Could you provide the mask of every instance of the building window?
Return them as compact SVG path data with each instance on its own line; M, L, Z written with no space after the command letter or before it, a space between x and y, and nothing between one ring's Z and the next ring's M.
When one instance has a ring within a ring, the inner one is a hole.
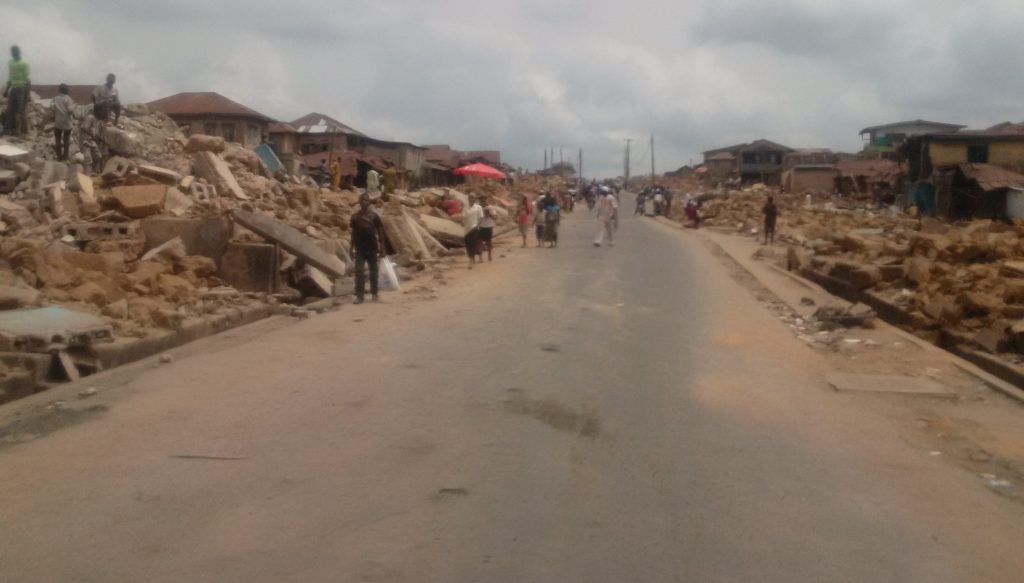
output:
M212 136L217 136L218 134L217 125L214 123L204 123L204 134Z
M758 157L756 153L743 153L743 164L757 164Z
M967 159L968 163L988 163L989 151L988 145L977 145L973 146L968 146L967 151Z
M226 141L231 142L236 142L236 137L235 132L236 126L233 124L222 124L221 128L222 132L222 136Z

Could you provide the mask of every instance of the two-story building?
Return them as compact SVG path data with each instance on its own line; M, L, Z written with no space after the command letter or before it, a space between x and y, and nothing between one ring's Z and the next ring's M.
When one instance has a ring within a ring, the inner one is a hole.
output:
M709 177L723 174L728 167L730 176L739 178L741 182L746 184L760 182L770 185L777 185L781 183L785 155L793 151L793 149L765 139L760 139L755 141L707 151L703 152Z

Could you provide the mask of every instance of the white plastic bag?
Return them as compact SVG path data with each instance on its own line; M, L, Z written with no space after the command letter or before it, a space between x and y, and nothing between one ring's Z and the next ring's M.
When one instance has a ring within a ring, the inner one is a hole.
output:
M384 291L401 291L398 277L393 264L389 257L385 257L380 260L379 271L379 288Z

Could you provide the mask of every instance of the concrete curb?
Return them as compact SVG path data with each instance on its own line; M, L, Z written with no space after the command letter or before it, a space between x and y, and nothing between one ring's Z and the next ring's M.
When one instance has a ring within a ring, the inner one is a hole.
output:
M1017 386L987 371L957 354L930 343L880 318L882 326L924 350L947 360L961 370L973 376L990 388L1012 399L1024 404L1024 389ZM711 238L704 235L698 230L692 230L704 241L723 254L729 257L746 273L770 290L770 285L744 266L741 258L737 257ZM833 296L839 301L846 301L842 297L836 296L818 284L799 275L771 265L773 271L787 277L803 287ZM674 222L662 217L655 217L655 221L668 226L673 226L681 230L686 230ZM989 359L983 363L991 364ZM796 310L795 306L790 305L790 308Z

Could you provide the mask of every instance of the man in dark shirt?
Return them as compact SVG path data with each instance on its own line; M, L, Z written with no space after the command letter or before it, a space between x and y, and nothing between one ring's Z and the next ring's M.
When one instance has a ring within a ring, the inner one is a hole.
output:
M371 297L374 302L378 301L378 257L384 254L384 235L382 222L378 214L372 207L369 195L365 193L360 196L359 203L360 209L350 218L351 246L351 255L355 263L355 284L356 304L364 303L366 268L369 265L369 270Z

